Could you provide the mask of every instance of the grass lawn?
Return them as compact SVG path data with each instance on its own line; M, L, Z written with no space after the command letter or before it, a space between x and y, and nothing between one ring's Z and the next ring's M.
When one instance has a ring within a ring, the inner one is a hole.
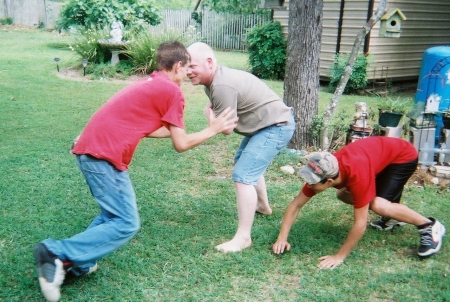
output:
M141 217L142 229L130 242L99 262L100 269L92 275L68 282L62 289L62 301L419 301L423 300L450 301L450 245L447 239L440 253L430 259L420 260L415 253L420 239L414 226L406 226L385 233L369 229L343 265L334 270L317 270L318 257L337 252L347 235L353 221L352 208L337 201L332 191L323 193L303 209L290 234L291 252L276 257L271 251L271 245L275 241L286 206L299 191L303 183L297 177L280 173L279 167L286 164L296 164L297 158L284 151L267 170L267 185L273 211L271 216L256 215L253 228L253 246L239 253L225 254L215 251L214 246L232 238L237 227L237 214L233 182L230 177L234 152L241 138L234 134L228 137L218 136L201 146L181 154L175 153L169 139L144 139L140 145L130 168ZM94 81L74 81L58 77L54 58L59 56L61 71L79 60L64 47L72 37L33 30L0 29L0 217L0 301L44 301L39 289L33 257L33 245L46 238L65 238L84 230L97 213L98 209L69 150L72 139L79 134L92 114L111 96L128 83L122 82ZM450 229L450 196L445 190L432 186L421 188L410 186L405 189L403 202L424 215L435 217ZM201 130L207 125L202 112L207 99L200 87L194 87L187 82L182 87L186 96L186 122L188 132ZM218 58L229 66L245 68L245 55L241 53L218 53ZM378 100L360 96L343 96L341 103L344 113L353 114L355 101L365 101L371 106ZM322 91L319 106L324 109L332 95ZM267 81L272 88L282 95L283 82ZM371 213L370 219L378 218Z

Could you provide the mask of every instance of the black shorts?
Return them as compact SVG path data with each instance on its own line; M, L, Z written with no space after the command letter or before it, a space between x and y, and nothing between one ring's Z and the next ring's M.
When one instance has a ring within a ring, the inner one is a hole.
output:
M406 163L396 164L391 164L381 171L376 177L376 196L381 197L392 202L399 203L401 198L404 186L413 173L416 171L418 163L418 157L414 160Z

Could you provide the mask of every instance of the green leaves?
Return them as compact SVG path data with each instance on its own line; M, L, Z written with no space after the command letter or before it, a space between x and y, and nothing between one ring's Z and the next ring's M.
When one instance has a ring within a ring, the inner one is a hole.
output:
M121 21L126 26L144 22L151 25L156 25L160 23L161 19L155 5L152 1L136 0L122 1L118 0L102 1L92 0L70 0L62 8L60 15L59 27L66 29L72 26L95 27L109 27L113 21Z
M286 51L286 43L281 31L281 24L278 22L272 22L262 26L255 26L249 31L247 40L248 44L249 61L251 66L251 72L257 76L266 79L275 79L279 80L284 78L285 71Z
M344 93L348 93L365 87L368 82L367 76L368 58L363 54L358 54L358 55L354 64L353 71L351 75L345 88ZM329 88L335 89L339 83L339 82L345 71L345 68L348 62L349 54L342 54L340 53L335 55L335 62L330 72L330 79Z

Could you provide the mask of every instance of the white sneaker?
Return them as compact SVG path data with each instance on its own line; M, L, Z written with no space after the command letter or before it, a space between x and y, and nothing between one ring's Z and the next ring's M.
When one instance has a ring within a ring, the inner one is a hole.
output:
M429 218L432 222L431 225L423 229L419 229L419 233L421 238L420 241L420 245L418 251L418 255L421 257L428 257L438 253L441 248L442 244L442 238L445 234L446 229L440 222L430 216Z
M38 278L42 293L47 300L51 302L55 302L60 300L60 288L64 280L65 275L65 271L63 267L63 262L50 252L43 243L40 243L35 246L34 251L34 255L38 273Z

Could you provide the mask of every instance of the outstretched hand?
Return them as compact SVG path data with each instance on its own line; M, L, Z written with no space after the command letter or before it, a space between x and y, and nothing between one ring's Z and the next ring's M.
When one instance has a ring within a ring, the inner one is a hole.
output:
M218 116L216 118L214 111L210 108L205 108L205 114L207 113L209 127L213 129L217 133L223 133L227 134L231 133L236 126L238 121L238 117L232 117L235 115L235 111L228 107Z
M333 269L342 264L344 259L341 258L336 255L328 255L326 256L320 257L319 260L320 262L318 266L319 269Z

